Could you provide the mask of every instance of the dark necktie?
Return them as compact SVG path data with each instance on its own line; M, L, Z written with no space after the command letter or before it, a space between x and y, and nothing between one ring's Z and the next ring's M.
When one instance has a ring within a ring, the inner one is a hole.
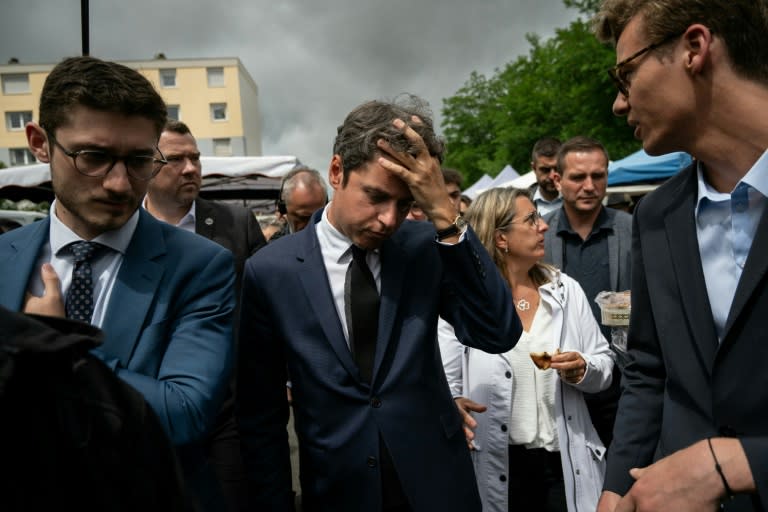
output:
M380 299L374 278L366 262L366 251L354 245L352 247L353 259L347 272L349 321L350 347L363 380L370 382L372 377L378 327L379 309Z
M93 288L91 260L95 251L100 244L82 241L74 243L69 246L74 258L74 265L70 287L67 294L65 306L67 318L78 320L90 323L93 311Z

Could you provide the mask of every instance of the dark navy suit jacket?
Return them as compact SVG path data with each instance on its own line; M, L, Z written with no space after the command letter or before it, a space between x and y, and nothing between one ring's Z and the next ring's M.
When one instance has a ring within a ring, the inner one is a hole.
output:
M768 373L765 366L768 354L768 208L761 219L730 310L722 342L718 342L699 253L694 213L697 196L697 177L694 165L674 177L640 202L634 213L633 238L632 305L628 345L632 362L625 369L613 443L609 450L605 488L624 495L634 481L628 473L630 468L641 467L710 436L735 436L741 438L762 502L768 503ZM741 497L727 505L727 510L765 510L760 504L755 509L749 498Z
M293 510L286 424L288 413L285 385L288 370L292 384L295 422L300 448L302 499L305 510L376 511L381 509L381 480L379 470L379 435L386 444L413 511L479 511L481 506L460 417L443 373L436 333L438 314L454 325L458 336L465 344L495 353L508 351L522 332L507 285L473 232L468 228L464 242L453 246L437 245L432 224L406 221L381 247L381 302L377 345L371 385L362 381L349 349L335 307L315 229L321 210L306 229L268 245L246 262L242 301L239 383L239 419L249 486L256 496L255 510Z

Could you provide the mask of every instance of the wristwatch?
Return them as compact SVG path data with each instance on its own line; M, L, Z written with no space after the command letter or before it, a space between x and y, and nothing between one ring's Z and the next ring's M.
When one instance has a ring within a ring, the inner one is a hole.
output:
M466 220L461 215L457 215L453 222L449 227L436 231L436 240L441 241L445 239L462 233L468 224Z

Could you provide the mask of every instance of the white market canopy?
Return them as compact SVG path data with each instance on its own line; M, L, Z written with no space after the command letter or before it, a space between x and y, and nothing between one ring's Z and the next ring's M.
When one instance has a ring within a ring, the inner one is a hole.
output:
M276 197L282 176L301 164L296 156L221 157L201 156L203 183L201 195L215 199L224 198L259 198ZM0 169L0 197L8 197L15 200L26 197L34 201L50 200L52 196L50 169L48 164L34 164Z

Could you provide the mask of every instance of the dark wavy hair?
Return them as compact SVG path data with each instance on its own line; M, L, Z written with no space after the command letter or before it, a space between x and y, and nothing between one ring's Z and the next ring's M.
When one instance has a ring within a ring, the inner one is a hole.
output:
M392 125L392 121L397 118L403 120L421 136L430 154L442 162L444 150L444 141L435 134L431 112L426 102L414 95L404 94L391 101L371 101L361 104L348 114L342 125L338 127L332 153L341 157L343 172L343 186L347 183L349 173L383 155L377 145L379 139L385 140L396 150L415 154L415 148L402 132ZM415 122L412 116L417 116L421 122Z
M149 80L132 68L113 62L105 61L92 57L69 57L57 65L46 78L40 98L39 125L50 134L54 134L59 127L68 123L71 112L79 105L96 110L146 118L154 123L157 139L167 121L166 105Z

